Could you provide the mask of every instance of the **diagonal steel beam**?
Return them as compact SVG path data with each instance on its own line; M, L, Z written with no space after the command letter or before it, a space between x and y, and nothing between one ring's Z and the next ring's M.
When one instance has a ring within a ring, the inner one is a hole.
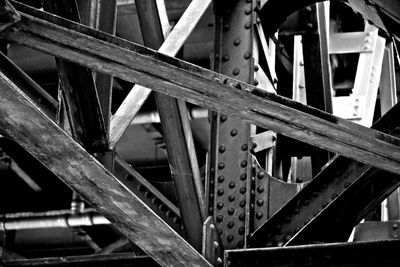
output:
M185 140L188 134L192 140L191 132L186 131L190 129L184 129L184 121L189 125L188 113L182 115L179 111L180 104L186 107L186 103L179 103L178 100L167 95L155 92L155 99L160 115L163 132L163 136L166 144L171 173L177 194L178 205L180 209L183 224L188 242L199 251L201 251L203 218L205 219L203 195L196 188L196 180L198 187L202 186L200 175L194 176L195 171L191 163L190 157L191 155ZM136 6L138 13L139 20L145 45L151 48L156 49L160 47L164 40L158 8L156 0L136 0ZM197 168L197 158L195 159Z
M36 107L25 94L2 73L0 73L0 134L11 138L23 147L63 181L83 197L109 220L132 241L142 248L145 252L163 266L211 266L203 257L126 187L122 184L94 158Z
M178 53L204 13L210 5L212 1L210 0L193 0L188 7L174 28L171 33L169 33L159 50L159 52L170 56L174 56ZM121 137L151 92L151 89L139 85L135 85L111 119L110 147L114 147Z
M166 56L136 44L122 40L86 27L20 4L14 3L21 13L21 22L17 23L2 33L4 39L20 43L47 53L53 54L86 66L142 85L201 106L226 114L305 142L351 158L369 165L391 172L400 174L400 140L391 136L379 132L347 121L329 114L285 98L265 92L260 92L256 87L171 57ZM249 93L258 91L257 95Z

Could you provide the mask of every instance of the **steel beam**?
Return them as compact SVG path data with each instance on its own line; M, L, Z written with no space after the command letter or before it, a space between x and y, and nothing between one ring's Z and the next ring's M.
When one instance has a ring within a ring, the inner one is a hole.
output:
M336 156L329 163L310 183L284 206L268 221L255 232L251 239L251 244L256 247L323 242L339 242L347 240L354 226L376 205L400 185L399 176L373 168L341 156ZM399 124L396 119L400 113L400 103L389 111L372 127L391 134L398 134ZM332 230L326 231L327 226Z
M188 121L188 114L181 114L179 110L179 105L178 100L169 96L155 92L155 99L160 115L163 135L167 150L171 173L177 193L178 205L180 209L182 221L188 241L191 244L200 252L202 240L201 240L204 215L204 201L198 201L204 199L203 195L196 190L196 186L195 179L197 179L201 187L200 175L194 176L195 170L194 170L189 157L192 156L185 141L187 136L192 134L184 131L184 120ZM159 13L157 8L157 4L155 0L137 0L136 5L145 45L153 49L158 49L162 44L164 40ZM191 135L190 140L194 140ZM186 105L184 102L180 105ZM198 167L196 158L196 166Z
M209 214L213 216L223 245L225 249L244 248L247 244L247 233L245 229L249 229L250 211L250 189L251 163L250 144L251 127L249 123L227 116L226 114L213 112L211 116L211 123L210 146L208 157L208 174L207 181L209 204ZM254 74L253 51L253 42L255 14L254 9L256 5L255 1L215 1L215 19L216 23L214 57L214 67L215 71L248 83L252 83Z
M108 145L106 130L100 104L94 79L90 69L63 59L56 56L56 61L60 82L61 94L65 108L66 115L63 116L68 119L72 136L85 147L92 152L102 152L106 150ZM76 1L59 0L46 0L43 5L45 10L73 21L80 23L81 19ZM60 109L61 113L65 110Z
M4 266L32 266L55 267L59 266L78 267L110 267L108 266L123 267L139 266L150 267L155 267L159 266L156 262L149 257L145 256L136 256L131 253L116 253L118 254L102 255L71 256L67 257L41 258L34 259L14 260L9 260L3 261Z
M133 242L134 242L156 261L163 266L211 266L202 256L138 198L122 184L94 158L36 107L4 74L0 72L0 96L2 100L0 106L0 124L1 134L10 138L17 142L69 186L84 198L110 221Z
M191 3L174 28L171 33L167 36L165 41L160 48L158 52L171 56L175 56L182 47L184 43L194 29L200 19L211 3L211 0L196 0L191 2ZM110 146L114 147L121 137L151 92L151 89L137 85L135 85L111 119L111 125Z
M281 248L259 249L235 250L225 251L225 266L234 267L238 266L243 267L249 266L254 267L268 266L269 267L315 267L319 266L342 267L354 267L358 266L379 267L383 266L388 267L392 267L399 266L400 260L398 256L398 252L400 248L400 241L376 241L378 242L321 244L316 245L298 246Z
M12 2L21 12L22 20L1 34L4 39L17 42L45 52L59 56L97 70L111 74L126 80L141 84L167 94L207 108L212 109L288 136L349 157L361 162L395 173L400 173L400 150L397 145L400 144L400 140L376 131L347 121L315 109L267 92L261 92L253 86L185 62L181 60L169 57L143 47L88 28L83 26L26 6ZM240 87L246 90L231 89ZM251 94L250 92L258 93L258 95Z

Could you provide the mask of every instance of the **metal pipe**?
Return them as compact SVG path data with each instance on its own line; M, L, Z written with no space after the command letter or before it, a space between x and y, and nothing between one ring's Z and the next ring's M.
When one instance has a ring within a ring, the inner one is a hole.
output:
M24 213L6 214L1 218L0 227L0 231L19 230L35 229L54 228L58 227L63 228L68 228L86 226L101 225L110 224L110 222L104 217L96 212L92 209L88 209L81 213L74 214L69 210L51 211L47 212L31 213Z

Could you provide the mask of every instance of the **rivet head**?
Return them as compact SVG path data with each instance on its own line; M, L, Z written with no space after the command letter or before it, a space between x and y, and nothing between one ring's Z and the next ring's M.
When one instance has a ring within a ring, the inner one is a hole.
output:
M260 193L264 192L264 187L263 186L259 186L257 189L258 193Z
M392 226L393 229L397 229L398 228L398 224L396 223L395 222Z
M236 68L232 71L232 74L236 76L239 75L240 71L240 69Z
M221 175L222 176L220 176L217 178L219 183L220 183L224 182L225 177Z
M218 196L222 196L224 194L224 190L223 189L219 189L217 192Z
M244 25L245 29L250 29L251 28L251 24L252 23L248 22Z
M234 222L233 221L229 221L227 224L228 229L229 228L233 228L234 226Z
M251 13L251 9L246 9L245 11L245 15L250 15Z
M235 182L233 182L233 181L229 183L229 188L233 189L236 185Z
M221 163L218 164L218 168L220 169L224 169L225 165L225 164L221 162Z
M233 42L234 45L236 46L240 45L241 41L240 39L235 39Z
M224 25L223 26L223 31L225 32L229 30L230 29L230 25L226 24Z
M244 59L246 59L246 60L251 58L251 53L250 52L246 52L245 54L244 52Z
M232 235L228 235L227 240L228 242L232 242L234 240L234 236Z
M254 79L253 83L256 87L259 83L258 80Z
M254 71L258 71L259 70L259 66L257 65L254 66Z
M240 166L244 168L245 167L247 166L247 160L243 160L240 164Z
M228 198L229 201L232 202L235 200L235 196L234 195L230 195Z
M219 148L219 152L222 153L224 153L226 149L226 147L224 146L220 146Z
M243 180L241 181L246 180L247 176L247 175L248 174L244 173L240 175L240 180Z
M245 217L245 214L243 213L242 212L239 216L239 220L242 221L244 221Z
M241 207L244 207L246 205L246 201L245 200L241 200L239 203L240 208Z
M238 133L239 132L235 129L233 129L233 131L232 129L230 133L232 137L236 136Z
M256 214L256 218L259 219L261 219L263 217L263 213L261 212L257 212Z
M257 175L258 179L261 179L265 177L265 173L263 172L259 172Z
M213 244L215 248L218 248L219 246L218 242L216 241L214 241Z
M257 201L257 205L260 206L262 206L264 204L264 200L262 199L258 199Z
M314 27L312 23L308 23L306 27L308 27L306 28L310 30L313 29L313 27Z
M234 209L233 208L229 208L228 210L228 214L231 215L235 214L234 213Z
M222 59L225 63L226 62L229 61L230 57L228 55L224 55Z
M221 209L225 206L224 205L222 202L218 202L217 204L217 208L220 209Z
M241 150L244 151L248 150L248 145L247 144L243 144L241 147Z
M221 115L220 118L220 122L225 122L227 120L227 116L225 115Z
M245 228L244 227L240 227L238 230L238 233L241 235L243 235L245 231Z
M239 191L241 194L245 194L246 192L246 187L241 187Z
M222 215L218 215L216 218L216 221L219 223L223 221L223 216Z

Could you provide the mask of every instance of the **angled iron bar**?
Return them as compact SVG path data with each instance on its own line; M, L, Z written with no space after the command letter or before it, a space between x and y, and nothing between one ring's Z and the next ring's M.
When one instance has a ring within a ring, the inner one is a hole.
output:
M4 54L0 52L0 70L14 83L30 98L37 103L41 103L41 107L43 112L48 116L53 119L55 119L58 105L57 101L35 82Z
M0 109L0 133L12 139L18 143L69 186L82 196L111 222L118 229L162 266L211 266L203 257L125 186L121 183L93 157L35 106L16 85L11 82L4 74L0 72L0 96L1 100Z
M200 205L200 199L204 199L202 195L198 195L196 188L194 173L191 164L189 150L185 141L186 137L183 125L183 121L188 119L188 115L182 117L179 108L178 100L167 95L155 91L155 99L160 115L164 138L166 145L171 174L173 179L177 194L178 205L180 209L182 221L188 241L191 244L199 251L201 251L203 219L205 219L204 210L204 204ZM139 20L145 45L153 49L158 49L162 44L164 40L157 4L155 0L136 0L136 6L138 13ZM201 184L200 176L197 176L198 181Z
M175 56L179 51L201 18L204 13L210 5L212 1L210 0L193 0L188 7L174 28L168 36L164 36L166 39L158 51L161 53L171 56ZM139 85L135 85L125 99L111 119L111 124L110 147L114 147L121 137L151 92L151 89Z
M308 185L287 203L268 221L254 232L251 239L251 244L256 247L319 242L338 242L347 240L354 226L358 222L377 204L381 201L400 185L400 180L398 176L357 162L342 156L335 156ZM396 119L400 114L400 104L397 104L382 117L378 122L374 124L372 128L391 134L398 134L400 123ZM325 230L332 224L331 231Z
M351 158L369 165L394 173L400 174L400 140L389 135L358 125L308 106L303 105L292 100L265 92L261 92L254 86L235 80L223 75L156 52L136 44L97 31L84 26L14 2L15 7L21 12L21 21L15 24L2 33L2 38L22 44L38 50L64 58L86 66L156 90L197 105L202 106L283 134L290 137Z
M56 56L56 62L60 81L62 98L65 105L65 109L71 128L71 133L74 138L92 152L99 152L105 151L108 147L107 134L94 79L91 70L87 68ZM45 10L68 19L79 23L81 20L77 4L75 0L71 1L67 0L46 0L43 5Z

